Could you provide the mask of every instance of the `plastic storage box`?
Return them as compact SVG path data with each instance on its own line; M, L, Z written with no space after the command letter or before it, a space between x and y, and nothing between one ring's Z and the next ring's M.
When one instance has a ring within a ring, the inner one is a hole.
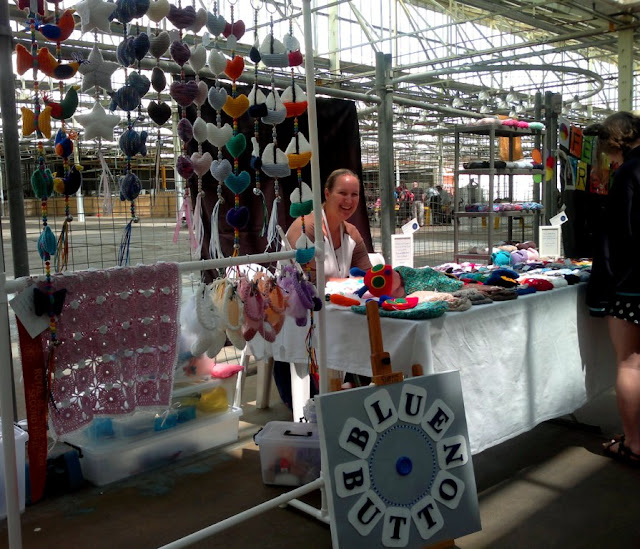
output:
M28 439L28 433L14 425L14 430L16 457L16 461L18 480L19 506L21 512L25 509L25 465L26 443ZM6 483L4 471L5 464L4 457L4 441L2 436L1 427L2 424L0 419L0 519L5 518L7 514L6 503Z
M260 450L260 457L263 481L266 484L297 486L305 484L319 477L321 464L318 427L317 423L302 423L278 421L273 421L266 424L264 428L255 435L254 439Z
M135 431L136 425L130 425L124 436L117 429L113 429L111 438L93 439L85 432L65 437L65 441L79 448L81 453L80 462L83 476L93 484L100 486L170 463L187 456L237 440L238 436L239 419L243 412L240 408L230 407L227 412L203 415L170 428L157 431L151 430L143 430L136 436Z

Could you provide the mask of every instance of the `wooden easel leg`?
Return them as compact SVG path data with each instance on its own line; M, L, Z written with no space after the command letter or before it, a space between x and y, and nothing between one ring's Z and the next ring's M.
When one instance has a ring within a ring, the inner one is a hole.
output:
M455 540L451 539L449 540L444 540L433 545L426 546L424 549L454 549L455 547Z

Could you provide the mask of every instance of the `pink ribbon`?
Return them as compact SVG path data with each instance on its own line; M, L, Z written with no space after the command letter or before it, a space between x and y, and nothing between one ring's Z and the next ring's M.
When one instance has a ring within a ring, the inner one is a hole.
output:
M177 215L177 220L174 232L173 242L177 244L181 227L182 216L184 215L189 234L191 248L197 251L197 242L193 226L191 215L191 202L188 188L184 195L184 199L181 207Z

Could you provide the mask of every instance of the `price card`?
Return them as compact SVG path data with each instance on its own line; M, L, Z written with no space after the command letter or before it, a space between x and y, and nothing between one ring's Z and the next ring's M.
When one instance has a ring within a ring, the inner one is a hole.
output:
M395 234L391 236L391 245L392 267L405 266L413 268L413 259L414 255L413 244L413 234Z

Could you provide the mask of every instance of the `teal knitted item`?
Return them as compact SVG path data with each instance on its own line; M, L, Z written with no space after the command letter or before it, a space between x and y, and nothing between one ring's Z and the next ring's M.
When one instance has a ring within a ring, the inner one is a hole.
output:
M406 296L416 291L435 291L452 292L464 287L464 282L450 277L445 274L428 267L417 269L404 266L399 266L394 269L402 276Z
M419 303L416 307L411 309L399 310L387 310L380 308L378 313L382 317L397 318L402 319L419 320L436 318L442 316L448 309L448 304L444 301L434 301L432 302ZM366 314L366 306L361 305L357 306L351 306L351 311L360 314Z

